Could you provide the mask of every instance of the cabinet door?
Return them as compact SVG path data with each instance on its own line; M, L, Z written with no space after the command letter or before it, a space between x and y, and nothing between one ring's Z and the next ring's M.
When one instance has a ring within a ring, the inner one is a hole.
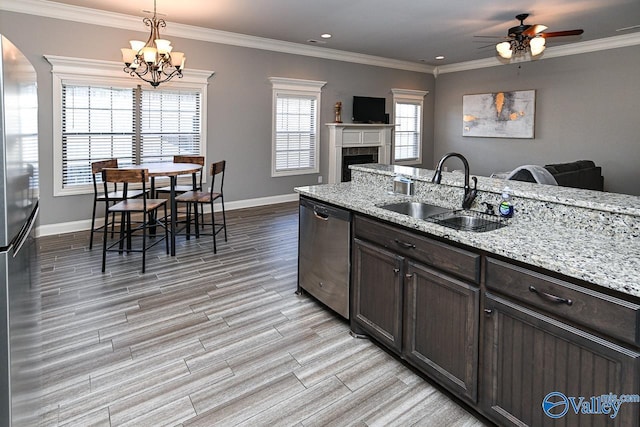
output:
M396 352L400 352L402 343L403 266L404 258L376 246L354 238L352 266L353 275L352 284L352 319L357 326L380 342Z
M482 370L483 374L481 403L483 411L502 425L529 425L533 426L554 425L590 425L639 426L639 403L622 403L615 419L606 414L581 414L582 410L598 409L598 404L594 407L592 398L610 394L619 395L640 395L640 354L597 337L509 301L487 293L485 300L484 335ZM546 396L553 392L561 393L548 398L548 403L560 403L548 411L552 416L560 416L565 408L567 413L555 419L544 413L542 404ZM585 406L579 405L580 397L584 398L582 402ZM574 404L580 409L575 413Z
M405 286L405 310L404 353L405 359L455 392L475 403L477 399L479 312L480 292L478 288L455 279L443 273L420 264L409 261Z

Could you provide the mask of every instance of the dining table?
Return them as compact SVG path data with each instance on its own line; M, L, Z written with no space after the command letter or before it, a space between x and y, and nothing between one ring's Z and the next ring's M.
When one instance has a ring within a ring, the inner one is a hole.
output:
M127 169L147 169L150 180L150 188L152 197L155 197L155 177L166 177L170 178L170 206L171 210L170 233L170 252L171 256L175 256L175 251L177 216L177 207L175 189L177 181L179 176L191 174L195 188L195 174L204 167L194 163L154 162L137 165L128 166Z

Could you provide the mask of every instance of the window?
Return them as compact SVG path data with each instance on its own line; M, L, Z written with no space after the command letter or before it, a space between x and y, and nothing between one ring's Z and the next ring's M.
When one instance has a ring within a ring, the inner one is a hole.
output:
M424 97L428 92L424 91L397 89L392 89L394 104L394 124L396 125L394 135L394 163L419 164L422 162L422 110Z
M110 158L117 158L121 166L151 162L171 161L175 154L200 154L200 92L196 90L182 91L178 90L146 89L140 85L133 89L76 84L62 82L62 184L64 188L92 183L90 164L95 161Z
M202 154L206 152L206 133L203 125L206 91L206 79L200 78L201 84L174 82L154 88L123 73L120 64L117 69L125 76L111 77L109 68L101 69L106 75L92 77L91 70L87 73L87 61L56 57L46 57L53 64L54 86L54 196L92 192L91 162L116 157L122 166L155 162L172 161L175 154ZM63 67L63 60L78 61L77 68ZM212 74L207 72L201 72L202 76Z
M272 176L281 176L314 173L319 173L319 116L321 89L325 82L272 77L273 93L272 172Z

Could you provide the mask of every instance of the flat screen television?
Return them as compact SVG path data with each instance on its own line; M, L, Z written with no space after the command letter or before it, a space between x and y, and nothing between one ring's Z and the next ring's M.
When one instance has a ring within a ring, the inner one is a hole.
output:
M385 105L386 101L385 98L354 96L353 99L353 112L352 119L353 123L385 123L386 119L385 110Z

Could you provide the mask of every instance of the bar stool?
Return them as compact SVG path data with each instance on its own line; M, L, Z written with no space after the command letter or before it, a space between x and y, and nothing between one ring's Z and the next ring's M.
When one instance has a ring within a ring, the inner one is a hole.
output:
M193 181L192 185L176 185L175 190L176 194L182 193L195 190L200 192L202 189L202 185L203 175L201 170L197 174L193 174ZM182 155L175 155L173 158L173 163L184 163L197 164L204 166L205 159L204 156ZM156 196L160 193L170 194L171 186L167 186L156 189Z
M192 185L175 185L175 195L182 194L186 192L195 190L197 191L201 191L203 187L203 176L202 169L196 173L192 174ZM204 167L205 161L205 156L185 155L175 155L173 158L173 163L184 163L197 164ZM171 189L170 185L156 189L156 197L162 194L170 194ZM205 217L201 216L203 222Z
M102 272L105 272L106 264L106 255L108 251L127 252L142 252L142 273L145 272L147 250L164 240L167 254L169 253L168 237L166 199L147 199L146 183L149 178L147 169L123 169L103 168L102 177L105 189L107 208L105 215L105 222L110 214L121 213L120 235L118 239L108 243L108 229L104 227L103 251L102 264ZM109 198L108 184L123 184L123 194L128 194L128 187L129 183L142 184L142 197L134 199L126 197L122 200L112 205L113 200ZM147 229L159 226L164 228L164 237L156 237L154 242L147 246ZM142 243L140 248L132 248L132 236L142 230ZM132 215L137 213L142 215L142 220L133 227ZM154 218L161 218L156 214L160 206L164 208L163 224Z
M118 160L114 158L113 159L91 162L92 177L94 193L89 248L91 251L95 232L100 230L104 227L111 225L112 237L113 237L115 222L115 213L113 213L111 221L107 221L108 218L105 215L105 224L95 228L96 213L97 203L105 203L105 213L109 206L107 199L112 203L118 202L128 198L135 198L140 197L144 192L140 190L129 190L128 192L118 191L117 183L113 183L112 187L107 189L103 192L98 191L98 180L102 180L102 170L106 168L118 168Z
M226 166L226 161L224 160L212 164L210 168L211 182L211 186L208 191L188 191L176 197L176 203L185 203L187 206L187 211L186 228L187 238L191 235L190 226L193 218L195 225L195 234L197 238L201 235L213 235L214 254L217 253L216 235L224 229L225 243L227 240L226 215L224 205L224 198L223 189ZM203 228L206 225L212 227L212 233L203 233L199 231L198 210L198 206L203 205L209 204L211 211L211 223L202 224ZM222 223L215 223L214 202L220 199L223 219ZM191 211L192 206L194 211L192 216ZM216 182L220 183L217 189ZM219 176L218 180L215 179Z

